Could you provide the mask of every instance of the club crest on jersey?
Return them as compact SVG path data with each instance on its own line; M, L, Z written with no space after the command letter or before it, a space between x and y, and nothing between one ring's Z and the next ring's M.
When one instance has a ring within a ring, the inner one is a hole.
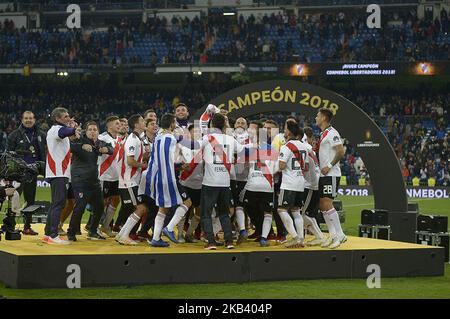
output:
M334 136L333 139L334 142L338 142L339 141L339 137L338 136Z

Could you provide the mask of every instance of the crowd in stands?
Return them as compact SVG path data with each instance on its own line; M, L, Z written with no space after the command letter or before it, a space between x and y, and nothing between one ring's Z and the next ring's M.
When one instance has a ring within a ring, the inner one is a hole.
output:
M174 16L170 21L164 17L149 17L148 21L137 24L125 19L118 26L111 26L105 31L82 30L61 32L55 29L41 30L16 29L13 22L6 20L0 24L0 64L117 64L144 63L148 64L167 63L220 63L243 62L323 62L449 60L450 30L449 13L443 8L436 20L419 19L414 11L382 14L382 28L369 29L366 24L367 14L363 9L360 14L348 12L294 15L290 14L252 15L246 18L242 15L232 18L220 14L197 17L191 19Z
M418 179L420 184L427 185L431 179L438 186L450 186L450 156L450 127L448 109L450 102L450 94L409 95L405 93L389 94L353 94L349 92L339 92L361 107L376 120L392 145L399 159L405 181L410 184ZM54 107L61 106L67 107L79 123L85 123L90 120L95 120L104 128L104 120L108 114L118 114L126 117L137 112L143 112L149 108L155 109L159 116L166 112L173 111L173 106L182 101L190 106L191 115L200 107L205 105L213 96L217 96L220 88L213 86L199 90L195 90L189 87L182 92L149 93L143 90L127 90L90 88L78 89L69 88L65 90L57 87L50 89L24 90L1 92L0 103L0 150L4 149L7 135L19 125L21 113L25 110L33 110L41 128L45 130L51 125L49 114ZM346 156L341 162L343 174L347 180L347 184L370 184L370 177L359 154L350 140L345 140ZM282 126L286 115L280 114L260 114L260 118L272 118ZM319 134L313 119L299 115L300 121L305 125L310 126ZM192 92L209 92L204 95Z

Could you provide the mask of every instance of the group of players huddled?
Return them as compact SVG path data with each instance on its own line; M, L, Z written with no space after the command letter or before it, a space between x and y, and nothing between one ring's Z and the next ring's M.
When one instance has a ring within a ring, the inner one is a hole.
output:
M253 237L264 247L275 241L289 248L319 245L330 248L338 248L347 239L342 230L338 214L333 206L341 173L339 162L345 151L339 134L331 125L332 112L324 107L317 112L316 123L321 130L320 138L314 138L312 128L301 126L293 115L285 121L283 133L279 133L278 124L271 120L247 122L246 118L229 119L225 111L209 104L199 121L190 124L188 107L182 103L176 106L174 114L166 113L159 119L153 110L146 111L143 116L136 114L127 119L111 116L106 119L106 132L100 134L97 122L87 122L81 129L65 108L55 108L51 114L55 123L47 133L46 177L51 186L52 201L42 242L65 245L77 240L76 236L81 234L81 218L88 204L92 213L85 228L89 240L102 240L112 236L121 245L136 245L144 240L154 247L168 247L170 242L162 240L163 235L174 243L192 243L202 240L206 242L205 249L214 250L220 245L230 249ZM321 212L328 228L329 236L323 234L315 218ZM61 228L71 212L72 214L67 232ZM315 236L311 241L304 242L305 231ZM120 202L117 218L113 219ZM252 227L255 231L249 236L248 232ZM223 240L217 235L223 231ZM277 226L274 231L273 218Z

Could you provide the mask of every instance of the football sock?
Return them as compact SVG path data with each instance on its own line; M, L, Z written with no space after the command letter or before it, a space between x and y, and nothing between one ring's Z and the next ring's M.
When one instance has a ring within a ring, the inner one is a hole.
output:
M335 208L331 208L327 213L330 221L334 226L336 233L337 236L342 237L344 236L344 234L340 223L339 216Z
M182 204L178 206L172 218L167 226L167 229L172 232L173 231L175 226L182 220L189 208L183 204Z
M262 229L262 237L267 239L268 236L271 228L272 222L272 214L265 214L264 217Z
M306 227L316 238L321 239L324 237L322 232L315 218L312 218L308 216L305 215L303 216L304 220L304 224Z
M158 241L161 239L161 232L164 224L165 216L164 214L158 212L158 213L155 218L154 229L153 236L153 240Z
M139 221L140 219L140 217L134 213L128 217L128 218L126 222L119 232L119 237L122 237L129 236L129 235L131 231Z
M296 238L298 235L295 229L293 221L286 210L278 210L278 213L283 223L283 224L288 232L292 237L292 238Z
M236 218L239 230L245 230L245 216L244 211L242 207L236 207L236 212L235 210L236 216Z
M295 227L299 236L302 240L304 237L303 219L300 213L300 210L296 210L291 212L294 220Z

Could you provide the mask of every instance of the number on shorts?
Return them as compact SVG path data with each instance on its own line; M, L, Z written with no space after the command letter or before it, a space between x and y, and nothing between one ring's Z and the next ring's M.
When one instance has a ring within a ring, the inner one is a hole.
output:
M332 185L324 185L323 188L323 194L332 194Z

